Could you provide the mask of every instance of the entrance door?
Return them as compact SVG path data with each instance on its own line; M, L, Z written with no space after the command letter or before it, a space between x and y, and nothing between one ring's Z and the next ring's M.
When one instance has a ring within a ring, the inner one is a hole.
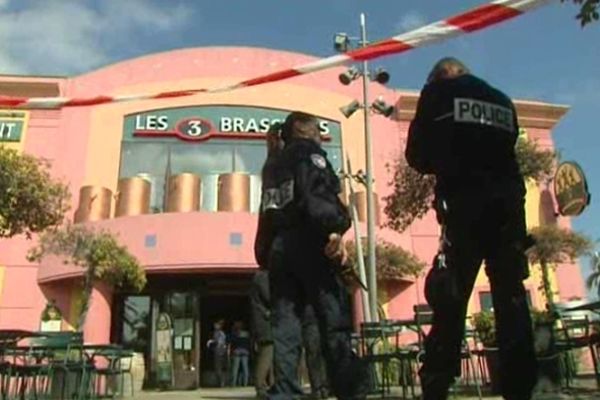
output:
M234 322L239 321L243 322L248 330L250 322L250 305L247 295L219 294L221 295L208 295L201 298L201 343L205 344L212 338L213 330L213 324L219 320L225 320L225 331L228 336L231 332L231 329ZM204 387L212 387L217 386L217 378L214 369L213 351L202 351L201 367L201 385ZM253 377L252 372L249 377Z
M166 311L172 318L173 330L173 358L174 380L174 388L179 390L194 389L198 387L198 374L200 351L199 341L198 310L198 297L196 292L186 291L180 292L172 292L167 294L165 303Z

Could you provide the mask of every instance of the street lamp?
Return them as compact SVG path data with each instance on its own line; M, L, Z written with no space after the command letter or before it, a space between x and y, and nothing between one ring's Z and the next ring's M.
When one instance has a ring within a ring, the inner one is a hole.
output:
M370 80L383 84L388 82L390 77L388 73L381 68L376 69L372 74L369 72L367 60L362 60L362 67L360 71L354 66L344 73L340 74L339 79L342 84L347 85L362 76L363 90L362 104L356 100L339 109L347 119L359 109L363 109L364 123L366 169L365 174L367 197L367 231L368 245L367 280L370 315L373 322L378 322L378 304L375 248L376 250L375 225L375 207L373 195L373 182L372 149L369 118L369 111L372 110L387 117L391 116L393 112L382 99L378 99L369 107L368 84ZM345 33L339 33L334 36L334 47L336 51L345 52L351 47L351 40L358 40L358 44L363 48L368 44L366 30L366 19L365 14L361 12L360 19L361 38L350 37Z

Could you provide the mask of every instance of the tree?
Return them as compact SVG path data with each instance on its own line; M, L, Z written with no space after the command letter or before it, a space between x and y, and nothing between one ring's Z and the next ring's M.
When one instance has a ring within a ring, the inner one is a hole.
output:
M34 234L61 223L69 206L69 194L67 186L51 177L49 171L49 163L45 161L26 154L21 155L15 150L0 146L0 238L8 238L20 234L25 234L28 239Z
M598 297L600 297L600 252L594 252L590 258L592 271L591 275L587 278L587 285L589 289L596 288L597 290Z
M592 247L592 242L584 235L553 225L545 225L530 229L530 234L536 243L528 250L527 254L530 262L533 264L539 263L542 274L542 286L547 303L548 311L554 311L553 294L549 277L549 268L564 262L573 262L578 258L590 251Z
M383 281L396 281L404 279L407 277L418 277L425 268L425 264L412 254L399 246L379 239L376 245L377 271L377 279ZM351 264L356 264L357 259L356 252L356 242L347 242L348 253ZM366 241L363 239L363 247L366 247Z
M393 175L390 184L393 189L392 193L384 198L386 204L384 210L388 218L387 226L396 231L403 232L415 220L425 215L431 207L434 194L435 176L421 174L409 166L403 157L399 156L392 165L388 165L388 170L392 170ZM547 182L552 175L558 154L551 150L540 149L536 142L521 138L517 142L515 149L517 160L524 178L533 180L538 183Z
M76 326L79 331L83 330L90 304L91 296L94 282L98 281L106 283L114 287L129 287L138 292L142 290L146 283L146 277L143 269L136 258L130 254L126 247L119 245L112 233L105 231L96 231L83 225L66 225L65 227L44 232L39 239L39 243L29 251L28 260L40 262L44 257L53 255L61 257L65 264L71 264L84 268L83 279L83 289L82 304L79 317Z
M577 5L581 5L580 10L576 17L578 19L579 19L582 27L589 23L593 22L598 20L600 16L598 10L600 4L600 0L569 0ZM568 0L561 0L561 2L570 1Z

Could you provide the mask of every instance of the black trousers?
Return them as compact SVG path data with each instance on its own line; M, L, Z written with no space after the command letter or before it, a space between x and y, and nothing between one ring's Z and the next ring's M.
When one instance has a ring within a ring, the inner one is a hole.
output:
M366 394L366 366L353 352L351 346L351 311L348 292L334 272L329 260L322 255L322 250L292 237L285 238L279 237L273 241L269 263L272 310L272 327L274 343L274 361L275 383L269 391L269 399L295 399L301 397L303 393L298 382L298 365L302 347L302 320L307 304L311 305L317 320L331 388L336 397L340 399L363 399Z
M324 357L320 331L317 316L312 304L306 304L302 321L302 338L306 357L306 361L312 394L317 398L324 396L328 393L328 380L325 360Z
M532 324L523 281L528 275L527 259L525 255L526 235L524 204L524 194L520 184L493 184L461 191L450 196L438 196L438 218L446 227L446 233L449 244L444 247L447 267L453 270L461 297L446 303L442 309L434 309L433 325L425 341L425 358L420 373L423 388L424 400L446 400L449 387L460 373L460 352L464 335L467 306L481 264L485 259L486 273L490 281L496 324L496 332L500 360L502 392L505 399L529 399L537 378L537 368L533 343ZM440 207L442 199L447 203L446 212Z

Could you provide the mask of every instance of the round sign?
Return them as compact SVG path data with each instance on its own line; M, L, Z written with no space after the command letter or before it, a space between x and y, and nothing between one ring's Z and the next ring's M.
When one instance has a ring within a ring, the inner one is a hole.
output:
M199 140L203 139L208 135L214 130L212 124L207 120L200 118L187 118L177 123L176 127L176 131L178 136L185 140Z
M554 192L560 215L567 216L575 216L580 215L589 203L591 195L588 190L588 186L584 172L578 164L574 162L564 162L559 165L554 177Z

